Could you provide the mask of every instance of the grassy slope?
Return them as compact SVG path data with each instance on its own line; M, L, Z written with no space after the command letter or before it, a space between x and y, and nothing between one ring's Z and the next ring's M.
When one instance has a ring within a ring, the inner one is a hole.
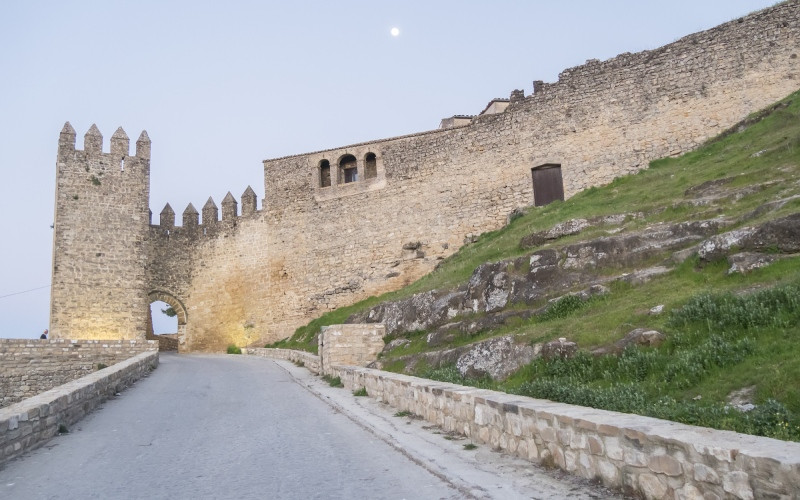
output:
M706 219L720 215L738 217L769 201L800 194L800 92L787 97L788 107L777 109L740 132L726 135L683 157L658 160L637 174L619 178L607 186L586 190L567 201L531 210L501 230L486 234L445 261L437 270L406 288L326 314L296 332L291 339L281 342L281 346L312 350L316 348L312 339L322 325L341 323L353 312L368 308L381 301L402 298L421 291L455 286L466 281L478 264L524 255L518 244L522 237L572 218L635 212L649 214L643 219L627 223L626 230L654 223ZM719 293L764 288L783 283L800 283L800 258L790 258L746 275L728 275L725 261L703 266L696 260L688 261L670 273L641 286L614 283L611 295L594 299L574 313L546 321L537 318L513 322L500 329L455 341L463 344L495 335L511 333L526 336L533 343L566 336L584 348L611 343L638 326L658 329L672 336L705 330L692 322L677 327L669 314L654 316L647 313L651 306L664 303L666 311L674 311L699 294L710 292ZM791 414L782 424L797 422L800 409L800 329L797 321L790 325L749 328L735 335L755 339L752 350L731 366L713 365L691 384L661 384L664 375L654 365L652 373L635 382L649 398L666 397L681 401L721 402L733 390L755 385L757 402L777 399ZM724 187L731 190L760 184L762 188L738 200L723 201L711 207L695 207L683 202L686 189L721 177L735 179ZM542 396L530 387L532 380L544 380L546 369L531 365L501 385L484 381L453 380ZM800 201L796 200L750 221L748 225L800 211ZM673 344L662 348L672 356L688 356L716 332L705 331L681 354ZM412 344L399 354L426 351L423 335L411 335ZM612 383L606 376L606 382L585 380L580 382L605 390L615 383L632 383L625 376ZM601 234L600 228L557 241L559 245ZM437 378L453 379L452 371L426 373ZM800 438L800 426L788 433L788 438ZM732 426L740 430L765 433L755 428ZM402 369L402 363L388 363L391 369ZM683 420L706 424L705 418ZM548 398L557 399L558 394L545 393ZM715 413L711 420L726 420ZM615 365L613 372L624 371Z

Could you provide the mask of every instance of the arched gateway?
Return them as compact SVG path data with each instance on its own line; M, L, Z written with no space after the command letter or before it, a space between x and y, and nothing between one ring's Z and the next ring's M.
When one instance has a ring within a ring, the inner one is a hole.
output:
M153 290L148 295L149 303L160 301L166 303L175 311L177 320L177 331L175 335L177 342L176 347L179 352L182 350L181 346L185 345L186 337L186 327L188 316L185 305L171 293L161 290Z

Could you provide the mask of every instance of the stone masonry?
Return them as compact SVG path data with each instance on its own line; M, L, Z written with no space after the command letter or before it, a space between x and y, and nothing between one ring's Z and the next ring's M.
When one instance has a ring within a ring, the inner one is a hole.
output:
M91 373L4 408L0 408L0 469L6 463L42 445L60 432L68 431L74 424L105 401L148 374L158 366L159 358L157 350L151 349L124 360L111 367Z
M796 498L800 487L800 443L790 442L687 425L653 418L582 407L445 383L353 366L336 366L325 374L339 376L347 390L366 389L367 395L402 411L407 411L441 427L443 431L464 435L475 441L534 462L556 467L567 472L646 499L711 499Z
M229 344L258 346L287 337L299 326L325 312L406 285L426 273L476 235L501 227L513 210L533 204L533 169L545 165L559 165L565 197L647 167L651 160L688 151L800 87L800 0L791 0L656 49L585 64L562 72L555 83L535 82L531 96L516 90L504 111L476 116L465 125L264 161L264 199L260 210L254 190L247 188L239 202L230 194L218 205L210 198L200 210L189 204L175 223L176 213L168 204L160 213L158 224L148 224L150 142L143 132L133 156L129 156L127 135L120 129L112 136L110 153L102 153L102 138L94 126L84 138L84 151L75 150L75 132L67 124L59 142L51 331L56 338L101 338L110 334L119 338L145 338L148 302L159 296L179 312L179 349L183 351L221 351Z
M0 408L13 404L94 372L104 367L113 365L142 353L155 351L159 348L157 342L132 340L65 340L61 339L41 340L0 339Z
M386 330L384 324L352 324L332 325L323 327L318 343L318 350L322 372L324 373L330 370L332 366L342 365L359 366L366 366L377 359L378 355L383 349L385 345L383 338L386 334Z

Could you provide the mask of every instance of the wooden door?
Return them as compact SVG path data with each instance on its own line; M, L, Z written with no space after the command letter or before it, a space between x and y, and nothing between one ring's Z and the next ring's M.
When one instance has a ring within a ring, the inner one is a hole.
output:
M564 200L563 180L561 170L561 165L557 164L546 164L532 169L532 174L534 198L534 206L543 206L557 200Z

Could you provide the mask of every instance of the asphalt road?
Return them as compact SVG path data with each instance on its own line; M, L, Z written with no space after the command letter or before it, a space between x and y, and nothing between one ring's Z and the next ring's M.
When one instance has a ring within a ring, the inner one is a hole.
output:
M45 446L6 465L0 472L0 499L314 499L609 498L610 492L484 449L465 451L461 442L446 439L424 423L394 417L391 409L367 398L356 398L346 390L333 388L303 369L288 363L253 357L217 355L162 355L160 368L81 421L67 434L55 438Z

